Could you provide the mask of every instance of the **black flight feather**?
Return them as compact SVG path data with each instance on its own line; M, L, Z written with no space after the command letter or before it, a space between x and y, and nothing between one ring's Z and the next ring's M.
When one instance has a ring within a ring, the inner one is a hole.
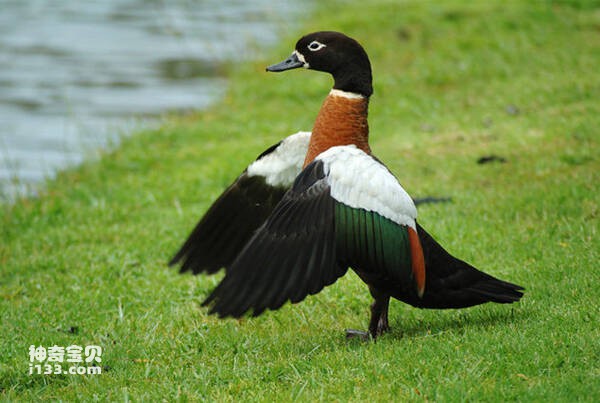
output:
M298 302L304 299L307 295L317 293L324 287L332 283L346 272L347 267L338 265L334 249L335 235L334 219L335 201L330 195L330 189L325 178L322 161L315 161L307 166L296 179L291 189L286 193L269 218L256 232L227 270L224 278L207 299L203 302L204 306L210 305L210 313L217 314L221 317L231 316L238 317L251 310L255 316L267 309L277 309L287 301Z
M262 176L249 176L245 170L224 192L214 203L205 214L193 230L185 242L169 263L169 265L181 264L180 272L191 271L195 274L203 272L213 273L224 267L228 267L255 231L267 218L285 193L286 188L270 186Z
M460 308L472 306L488 302L505 303L517 302L522 296L524 287L501 280L478 270L467 263L452 256L417 223L417 228L424 254L426 267L426 283L425 292L422 299L414 301L405 301L415 306L423 308Z

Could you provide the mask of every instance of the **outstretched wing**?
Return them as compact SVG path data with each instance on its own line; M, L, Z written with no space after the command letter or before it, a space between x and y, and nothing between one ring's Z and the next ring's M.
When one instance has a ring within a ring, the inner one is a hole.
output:
M298 302L334 282L352 266L365 280L371 277L387 281L404 282L417 293L422 294L425 280L422 252L415 230L416 211L412 200L389 171L372 157L353 146L332 147L320 155L304 169L268 219L258 230L228 269L225 277L203 304L211 306L210 313L215 313L222 317L228 316L239 317L251 309L254 315L259 315L266 309L278 309L287 301Z
M297 303L310 294L315 294L344 274L348 268L338 265L335 252L335 228L334 224L335 202L330 195L330 189L322 161L315 161L307 166L296 179L294 185L285 195L266 222L260 227L229 268L223 280L202 305L211 305L210 313L216 313L222 317L230 316L239 317L251 309L256 317L266 309L278 309L288 300Z
M212 273L230 265L257 228L266 220L301 170L310 137L310 132L299 132L288 137L264 151L224 192L213 204L198 223L182 246L168 264L173 265L180 263L182 272L191 271L195 274L203 272Z

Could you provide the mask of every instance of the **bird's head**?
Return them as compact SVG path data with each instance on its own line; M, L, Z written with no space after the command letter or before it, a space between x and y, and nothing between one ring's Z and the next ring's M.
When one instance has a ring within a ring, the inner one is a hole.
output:
M302 67L313 70L330 73L333 77L335 82L333 88L344 91L356 93L369 97L372 93L372 81L370 61L363 47L355 40L339 32L327 31L321 31L305 35L297 41L295 48L290 57L279 63L267 67L268 72L279 72Z

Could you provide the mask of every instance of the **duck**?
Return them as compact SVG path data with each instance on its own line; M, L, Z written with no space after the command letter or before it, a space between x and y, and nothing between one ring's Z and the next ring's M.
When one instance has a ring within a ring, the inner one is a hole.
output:
M369 143L368 107L373 92L371 64L368 55L359 42L340 32L320 31L301 36L289 58L265 68L269 72L282 72L300 68L328 73L333 77L333 86L323 102L311 132L298 132L269 147L250 164L210 207L170 262L184 272L213 274L224 268L225 275L201 305L220 318L262 315L266 310L277 310L288 302L297 303L331 285L351 270L366 284L373 299L367 331L347 329L346 336L376 339L390 330L388 315L390 300L395 299L417 308L436 309L465 308L489 302L505 304L519 301L523 295L524 287L494 277L451 255L418 222L415 202L392 173L372 152Z

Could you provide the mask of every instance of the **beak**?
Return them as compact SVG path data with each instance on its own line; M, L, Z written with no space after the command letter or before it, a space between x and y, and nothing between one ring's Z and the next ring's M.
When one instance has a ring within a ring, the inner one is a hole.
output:
M272 72L279 72L297 68L305 66L305 62L301 61L298 57L295 51L290 57L285 60L281 62L267 67L265 71Z

